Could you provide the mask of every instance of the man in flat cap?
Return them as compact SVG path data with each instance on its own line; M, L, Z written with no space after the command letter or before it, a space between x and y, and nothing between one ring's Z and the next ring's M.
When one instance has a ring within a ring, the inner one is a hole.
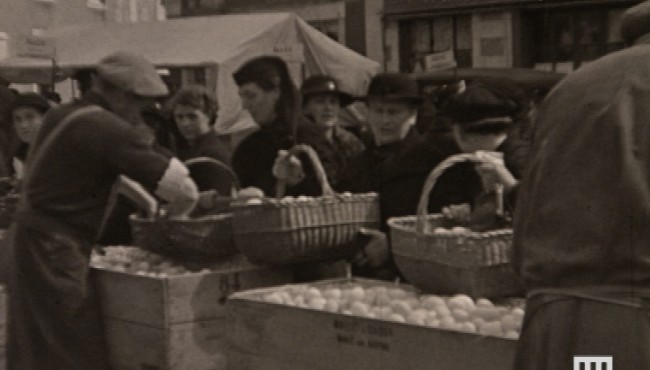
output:
M520 186L514 225L515 267L524 280L528 291L525 319L515 362L516 370L574 370L574 356L612 356L614 369L650 369L650 188L650 2L646 1L628 10L622 19L622 34L630 47L595 60L567 76L547 97L540 107L534 129L529 167Z
M168 203L170 216L184 216L192 210L198 197L196 187L188 176L188 171L177 159L168 157L154 150L152 134L143 134L139 111L154 97L167 95L167 89L150 62L138 55L118 51L102 59L96 69L91 90L83 99L56 108L48 113L28 159L21 202L11 234L11 242L13 249L9 307L7 358L10 370L109 370L101 318L96 297L89 276L89 256L98 236L111 188L120 175L126 175Z

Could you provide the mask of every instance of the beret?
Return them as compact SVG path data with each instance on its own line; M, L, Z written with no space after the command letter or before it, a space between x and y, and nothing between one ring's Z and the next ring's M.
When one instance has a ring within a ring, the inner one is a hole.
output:
M13 100L12 110L21 107L30 107L34 108L40 112L45 113L51 107L46 98L36 93L22 93L15 96Z
M158 74L153 64L143 57L137 54L123 51L119 51L105 57L99 61L96 70L99 76L104 80L123 90L145 97L158 97L167 95L169 91L167 87Z
M621 24L621 37L629 44L633 43L636 39L645 34L650 32L650 1L645 1L626 10L622 17Z

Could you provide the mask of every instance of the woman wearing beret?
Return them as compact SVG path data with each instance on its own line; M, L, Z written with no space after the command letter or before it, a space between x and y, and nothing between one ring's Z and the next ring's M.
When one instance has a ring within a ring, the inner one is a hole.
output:
M41 95L34 93L23 93L16 96L11 111L12 120L17 137L20 141L18 146L14 152L12 164L15 177L20 180L23 176L24 168L24 164L29 150L30 144L34 141L43 121L44 116L50 108L48 101Z

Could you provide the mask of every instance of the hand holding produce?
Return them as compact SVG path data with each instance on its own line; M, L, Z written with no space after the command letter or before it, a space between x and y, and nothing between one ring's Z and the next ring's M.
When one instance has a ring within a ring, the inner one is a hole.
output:
M272 171L274 176L279 179L286 181L289 185L294 185L299 183L303 180L305 176L302 164L300 160L296 156L290 155L288 151L284 150L279 150Z
M460 222L466 222L470 220L472 210L470 205L466 203L456 205L451 205L443 208L442 211L443 215L449 219Z
M450 297L425 294L419 295L412 291L400 287L376 286L366 286L354 283L315 285L294 285L282 287L275 291L262 294L260 299L269 303L287 305L367 318L383 320L484 335L515 339L519 337L524 314L524 310L517 304L499 306L484 298L474 300L468 296L460 294Z
M517 181L507 168L506 168L502 153L480 151L476 153L477 157L480 161L475 167L481 177L484 189L487 191L492 191L497 183L502 184L506 190L512 189L517 183Z

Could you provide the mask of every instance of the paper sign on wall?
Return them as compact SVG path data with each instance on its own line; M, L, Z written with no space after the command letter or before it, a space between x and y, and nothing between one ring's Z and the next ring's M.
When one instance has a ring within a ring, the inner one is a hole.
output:
M427 71L432 71L440 69L451 68L455 68L457 65L452 49L447 51L445 51L426 55L424 58L424 66Z
M17 55L21 57L26 57L46 59L55 59L55 39L52 37L38 36L28 35L30 36L25 36L19 39L17 51Z

